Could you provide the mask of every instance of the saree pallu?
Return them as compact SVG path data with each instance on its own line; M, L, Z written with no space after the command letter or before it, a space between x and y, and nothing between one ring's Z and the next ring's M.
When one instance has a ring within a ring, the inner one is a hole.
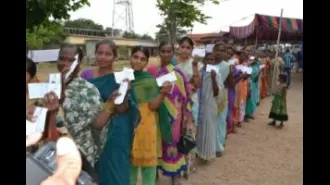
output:
M186 169L186 163L184 155L178 152L177 148L177 144L182 134L182 127L187 127L192 119L190 101L189 83L182 71L170 64L158 70L158 77L169 73L174 71L178 80L173 84L173 88L172 92L167 95L164 100L164 103L169 113L167 118L170 120L172 133L172 142L171 144L163 142L162 149L162 158L159 162L159 168L163 171L163 175L172 177L180 175L182 171Z
M96 170L99 176L100 185L129 185L130 169L130 154L133 136L133 131L140 119L140 115L139 110L136 104L136 100L134 92L131 90L127 91L129 111L126 113L122 113L111 117L106 142L100 156L99 160L96 165ZM119 85L115 83L115 78L113 74L109 74L99 77L88 80L97 87L101 95L102 101L106 101L113 92L118 89Z
M202 87L198 91L199 103L200 101L199 108L198 119L199 124L197 128L196 147L196 152L199 157L205 160L209 160L215 158L216 148L216 139L215 141L216 134L216 130L218 122L219 111L218 110L220 101L223 96L220 90L224 88L218 74L217 77L217 81L219 89L219 94L215 97L213 94L212 81L210 73L205 72L205 68L201 70Z
M159 95L159 88L155 80L152 75L147 72L139 71L134 72L135 79L132 83L132 87L134 92L136 96L137 103L139 107L141 118L140 122L135 130L135 133L133 141L133 145L131 153L131 161L133 166L151 167L156 166L158 162L158 158L161 158L162 150L161 144L163 140L166 143L172 143L172 136L170 123L168 117L168 112L164 104L162 103L158 110L154 111L150 110L148 103Z

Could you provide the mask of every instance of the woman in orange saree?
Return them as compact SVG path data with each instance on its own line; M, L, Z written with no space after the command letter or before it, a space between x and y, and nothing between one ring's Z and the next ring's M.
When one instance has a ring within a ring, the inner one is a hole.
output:
M270 63L268 59L268 57L265 57L264 59L263 57L262 64L266 66L262 69L260 75L261 73L261 80L260 97L261 99L265 98L267 96L268 88L267 73L269 71L270 67Z
M234 106L233 117L237 127L241 127L241 124L244 120L245 115L245 111L246 101L248 93L248 85L249 81L248 79L248 75L244 74L244 76L241 81L238 82L236 88L236 101ZM248 60L247 56L244 53L242 53L239 58L239 64L242 65L248 65L244 62Z

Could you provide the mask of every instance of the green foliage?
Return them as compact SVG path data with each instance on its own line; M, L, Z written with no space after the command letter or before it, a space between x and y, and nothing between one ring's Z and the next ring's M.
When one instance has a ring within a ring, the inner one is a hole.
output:
M27 48L32 49L41 49L48 45L52 44L53 45L57 45L61 43L65 38L65 34L60 24L56 22L51 22L53 23L44 23L38 26L36 26L32 29L26 29L26 44Z
M56 20L67 19L71 18L70 17L69 12L78 10L80 8L86 5L90 5L88 0L26 0L26 29L34 29L35 26L39 26L40 24L48 22L51 17Z
M102 31L104 30L102 25L94 22L93 20L81 18L80 19L72 20L68 20L64 22L64 27L67 28L72 28L89 29Z
M157 25L157 26L159 29L159 30L156 34L156 40L160 42L166 41L170 41L168 40L170 39L169 32L166 27L161 25ZM181 28L177 28L176 32L176 36L175 41L177 41L184 36L186 36L188 32L187 30Z
M162 17L164 15L164 26L169 32L170 42L175 43L176 36L177 32L177 28L191 28L196 21L205 25L210 17L203 13L200 9L206 2L210 2L214 4L219 4L219 0L157 0L157 6L160 11Z
M154 39L150 36L146 34L142 35L136 34L138 33L130 32L124 32L122 36L124 38L131 39L135 39L148 40L152 40Z

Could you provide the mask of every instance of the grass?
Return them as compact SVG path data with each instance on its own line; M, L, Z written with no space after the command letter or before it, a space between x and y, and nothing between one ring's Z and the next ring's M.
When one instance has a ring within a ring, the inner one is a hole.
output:
M58 72L57 69L56 63L41 63L37 65L38 67L38 71L37 75L40 80L43 81L47 81L48 79L48 74ZM114 64L115 71L119 71L122 70L123 67L128 66L129 66L129 61L127 60L119 60L121 61L116 61ZM156 65L158 65L159 61L159 58L157 57L153 57L149 59L149 64ZM81 67L81 71L87 68L92 66L82 64Z

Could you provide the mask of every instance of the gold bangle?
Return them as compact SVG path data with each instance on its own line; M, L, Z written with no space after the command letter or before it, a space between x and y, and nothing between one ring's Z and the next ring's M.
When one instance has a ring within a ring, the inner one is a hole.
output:
M114 109L115 105L113 102L107 102L104 104L103 111L104 111L111 115L114 113Z

